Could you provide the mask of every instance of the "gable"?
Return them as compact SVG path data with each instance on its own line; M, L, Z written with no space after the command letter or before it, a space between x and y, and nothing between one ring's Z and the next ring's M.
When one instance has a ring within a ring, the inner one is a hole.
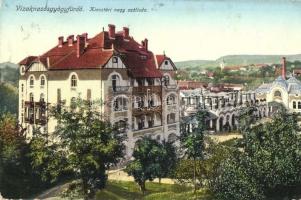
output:
M47 68L40 62L35 62L31 64L27 70L28 71L32 72L37 71L47 71Z
M160 69L165 70L174 70L172 63L169 59L164 59L161 65L160 64Z
M104 67L105 68L110 68L119 69L126 68L126 67L122 61L119 56L112 56L109 60Z

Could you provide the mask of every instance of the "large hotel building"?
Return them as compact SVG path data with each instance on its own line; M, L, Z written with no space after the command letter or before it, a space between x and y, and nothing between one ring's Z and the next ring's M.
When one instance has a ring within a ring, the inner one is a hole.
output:
M68 106L79 96L83 99L90 101L99 100L103 103L98 106L102 115L113 124L117 123L126 126L125 132L127 136L126 144L127 148L126 153L130 156L136 141L142 136L148 135L159 140L174 140L179 134L179 108L178 87L174 78L176 67L170 58L165 55L155 55L148 49L148 40L144 39L141 43L136 42L129 33L129 28L124 27L122 31L115 32L115 26L110 24L107 31L103 31L91 38L85 33L76 36L70 35L65 39L61 36L55 46L40 56L29 56L20 62L19 99L19 120L26 129L26 135L30 138L35 127L41 127L41 130L50 134L54 131L56 124L55 120L48 117L48 107L63 104Z

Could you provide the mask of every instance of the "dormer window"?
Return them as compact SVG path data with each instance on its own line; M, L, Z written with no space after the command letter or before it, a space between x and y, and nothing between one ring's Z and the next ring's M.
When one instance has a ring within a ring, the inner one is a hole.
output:
M71 78L71 87L73 88L77 87L77 77L74 75L72 75Z
M114 63L118 63L118 57L114 56L112 59L113 64Z
M147 56L146 55L142 55L140 56L141 60L146 60L147 58Z

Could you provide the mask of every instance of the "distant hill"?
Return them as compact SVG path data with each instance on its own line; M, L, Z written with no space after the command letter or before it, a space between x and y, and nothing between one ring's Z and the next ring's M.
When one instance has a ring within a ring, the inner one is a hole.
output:
M0 63L0 82L4 82L12 84L15 86L19 85L18 84L19 74L18 65L8 62L4 62L6 63Z
M294 55L229 55L223 56L215 60L192 60L176 62L175 61L175 65L180 69L186 68L190 68L192 70L198 70L202 68L213 67L219 67L220 62L224 60L226 66L240 65L259 64L278 64L281 62L281 58L284 56L286 57L288 61L290 61L301 60L301 54L298 54Z
M190 60L186 61L183 61L175 62L176 67L180 69L184 69L189 68L193 70L196 70L202 68L206 68L217 67L218 65L215 60Z
M11 68L18 69L18 65L10 62L3 62L5 63L0 63L0 69L6 68L7 67Z
M216 62L219 63L223 60L224 60L226 66L237 65L259 64L278 64L281 62L281 58L284 56L289 61L301 60L301 54L298 54L294 55L231 55L223 56L217 59Z

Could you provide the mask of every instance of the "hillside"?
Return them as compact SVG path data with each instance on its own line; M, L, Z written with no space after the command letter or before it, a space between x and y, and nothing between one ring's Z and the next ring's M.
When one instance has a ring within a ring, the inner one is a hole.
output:
M272 63L276 64L280 63L282 57L285 56L289 62L290 61L301 60L301 54L298 54L294 55L229 55L223 56L215 60L192 60L176 62L175 61L175 65L180 69L187 68L189 68L193 70L197 70L201 68L214 67L218 67L220 63L220 62L224 60L226 66L240 65L257 64L272 64Z
M259 64L279 64L281 61L282 56L286 57L287 61L290 61L301 60L301 54L297 54L295 55L231 55L223 56L217 59L216 62L219 63L223 60L224 60L226 66L237 65Z
M9 112L13 114L17 114L18 110L18 92L17 88L12 85L8 83L0 83L0 116L2 113Z
M17 86L19 77L18 66L18 65L8 62L4 62L6 63L0 63L0 82L5 82L13 84L15 86Z

